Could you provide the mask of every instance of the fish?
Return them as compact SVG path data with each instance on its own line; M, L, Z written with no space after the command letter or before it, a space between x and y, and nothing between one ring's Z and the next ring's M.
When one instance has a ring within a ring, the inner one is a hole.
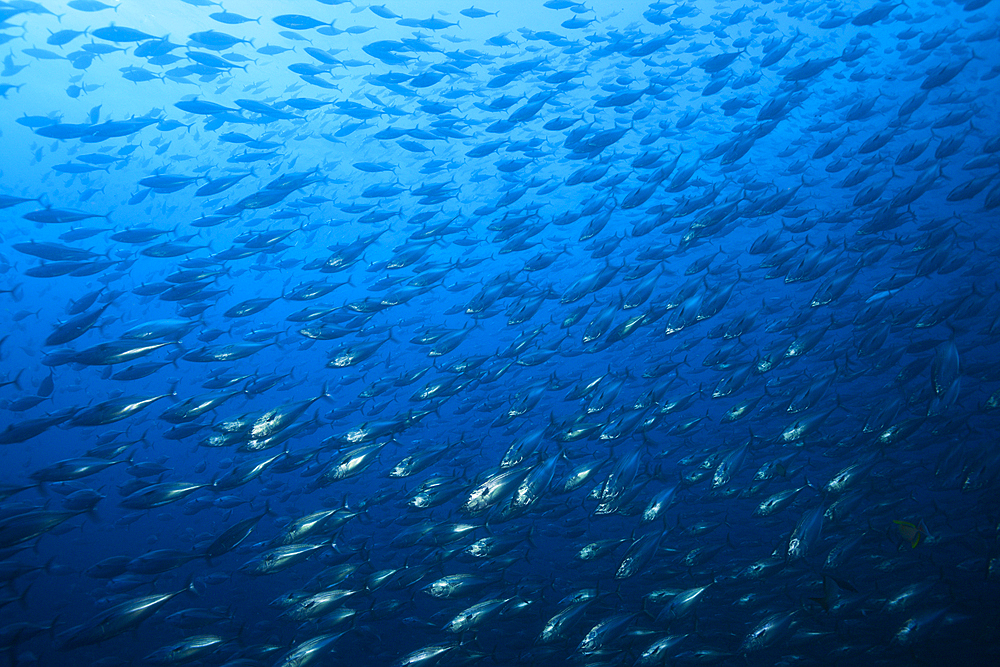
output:
M297 667L301 665L307 665L319 659L333 648L333 643L344 633L334 634L327 633L314 636L307 640L300 642L278 660L276 664L282 667Z
M143 410L154 402L167 398L173 397L176 393L172 392L155 396L129 397L124 397L101 402L77 412L70 418L68 423L73 427L86 426L96 426L110 424L127 418Z
M765 649L786 639L791 633L795 625L794 620L797 614L793 611L769 616L759 623L745 638L740 647L740 652L749 653Z
M60 651L69 651L80 647L103 642L136 627L173 599L186 592L196 592L192 583L185 588L171 593L149 595L125 601L99 614L82 625L69 630L58 647Z
M0 544L4 549L13 547L36 538L64 523L78 516L83 512L76 510L60 511L39 509L26 511L0 519Z
M1000 569L979 516L994 507L1000 460L990 440L998 410L995 210L1000 209L996 3L716 4L625 3L614 9L568 0L426 8L327 0L299 13L240 15L212 0L183 0L161 25L97 0L71 0L59 9L28 1L0 3L6 169L0 175L0 309L9 319L0 338L0 549L1 605L18 613L0 632L0 645L23 662L115 662L317 665L364 655L365 664L666 664L846 660L984 663L990 656L991 585Z
M893 522L898 528L899 533L904 540L910 544L911 548L915 548L920 542L922 537L929 538L930 534L926 526L922 520L915 524L911 522L900 520L893 520Z

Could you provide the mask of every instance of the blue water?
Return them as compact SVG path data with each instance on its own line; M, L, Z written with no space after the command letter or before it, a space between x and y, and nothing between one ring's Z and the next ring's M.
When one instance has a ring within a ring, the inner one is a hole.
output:
M998 658L998 333L996 212L1000 209L1000 30L996 2L824 3L486 3L225 2L1 2L0 306L7 321L0 345L0 576L0 642L14 665L341 665L994 664Z

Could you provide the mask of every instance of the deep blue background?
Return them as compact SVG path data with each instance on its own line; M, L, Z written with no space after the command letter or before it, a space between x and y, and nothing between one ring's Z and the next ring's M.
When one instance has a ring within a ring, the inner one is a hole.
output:
M1 104L2 195L39 199L2 209L2 369L2 427L123 396L176 394L125 420L94 428L57 425L37 437L2 446L4 484L31 485L31 473L110 441L132 444L120 458L166 466L146 481L211 483L235 464L264 454L200 446L210 424L329 393L297 420L307 426L286 444L291 454L321 448L314 463L290 472L273 472L225 494L206 490L130 521L117 503L139 470L125 463L73 483L40 484L3 502L0 522L37 507L60 509L67 494L85 486L105 495L96 508L4 553L5 562L47 568L11 578L0 613L14 664L140 664L158 648L202 631L227 640L203 665L244 658L272 665L292 646L327 630L285 619L271 601L300 587L341 556L359 567L345 582L355 614L321 664L389 664L428 644L454 643L444 662L640 664L648 646L668 634L686 635L670 653L679 664L896 664L989 663L997 657L997 350L997 232L1000 179L966 199L959 189L999 172L996 3L910 2L869 23L872 5L847 3L501 3L483 18L457 3L400 2L383 8L332 2L227 3L226 9L257 21L221 23L219 7L186 2L124 3L117 9L4 3L5 91ZM144 380L115 381L113 368L59 362L60 348L43 344L78 298L100 288L98 324L67 346L77 351L118 338L133 326L203 303L190 334L136 362L177 360ZM542 428L546 435L522 465L526 471L562 453L540 499L512 520L460 511L472 488L495 472L512 442ZM83 572L104 558L166 548L195 551L265 505L272 511L234 553L182 565L129 591ZM281 573L254 578L238 571L297 517L340 504L357 513L318 555ZM56 650L70 629L132 596L180 590L190 579L199 595L180 595L134 632L70 652ZM217 374L274 377L274 386L256 395L238 395L201 419L207 427L182 441L165 439L167 403L211 392L201 386ZM368 421L406 421L364 472L317 489L317 473L349 446L332 439ZM41 261L12 247L33 240L86 248L115 263L89 276L33 277ZM218 262L213 296L178 304L135 292L203 258ZM135 55L136 44L78 36L60 46L57 30L93 30L113 23L178 43L172 64ZM272 207L245 210L217 227L191 224L291 173L309 173L312 181ZM140 116L157 122L128 136L98 141L48 138L38 118L93 126ZM804 558L788 558L788 541L801 518L846 496L855 500L846 516L826 519ZM564 638L548 645L536 641L546 622L580 589L596 589L598 598ZM201 346L237 343L265 331L277 343L237 362L200 364L181 357ZM610 516L596 513L591 491L637 451L638 463L623 484L632 497ZM305 307L333 308L328 322L352 329L340 340L309 340L288 316ZM480 573L491 583L464 598L437 601L423 590L440 575ZM441 629L464 608L490 598L510 599L502 614L459 636ZM461 493L430 511L407 506L419 485L434 474L453 478ZM249 99L295 115L285 120L244 110L214 116L187 114L174 104L195 98L232 108ZM431 402L412 399L425 384L455 379L446 366L482 354L488 359L460 376L461 391ZM577 648L589 628L620 613L636 614L600 651L586 656ZM614 578L631 541L662 532L657 550L636 576ZM461 548L489 534L526 537L504 558L472 559ZM456 542L401 545L407 531L454 523L475 526ZM232 620L185 632L164 619L187 607L217 608ZM746 650L743 639L766 617L790 615L793 624L763 650ZM214 257L269 229L291 232L281 245L236 260ZM318 270L338 248L378 231L382 234L343 272ZM388 474L402 457L444 446L448 453L417 476L394 478ZM324 367L342 345L386 340L370 359L347 368ZM661 613L671 593L711 584L690 614L669 622ZM108 216L67 224L39 224L21 216L48 206ZM455 350L436 358L416 337L434 329L469 333ZM603 410L590 398L567 398L574 385L604 375L597 391L622 383ZM342 286L314 302L282 299L301 283L323 279ZM792 505L768 518L752 515L766 497L802 486ZM160 175L199 176L177 192L146 192L140 181ZM248 41L214 51L185 37L211 29ZM608 425L639 408L648 420L615 439L597 437ZM846 495L824 487L852 463L869 467ZM651 498L674 486L674 504L651 524L640 519ZM208 180L245 172L251 175L218 196L193 196ZM590 461L606 461L582 488L561 492L571 470ZM149 244L115 242L113 233L150 226L166 233ZM606 284L573 301L570 286L604 269L614 274ZM428 290L396 304L393 290L440 269ZM278 299L250 318L225 317L234 305L259 296ZM575 554L602 538L623 540L611 554L586 563ZM164 240L199 247L166 260L139 253ZM719 462L750 443L730 481L712 485ZM233 69L190 69L189 50L229 59ZM272 18L301 13L333 26L291 31ZM621 306L644 275L657 277L648 299L632 310ZM828 281L854 276L832 304L810 305ZM116 158L106 169L74 176L58 165L85 165L94 154ZM878 442L885 428L927 418L902 442ZM233 131L276 144L260 152L221 139ZM831 548L856 538L853 554L835 569L825 566ZM825 416L801 438L781 437L802 416ZM602 150L572 149L617 128L626 132ZM647 320L623 340L608 342L615 328L643 312ZM772 555L778 565L763 579L747 577L744 568ZM15 402L36 395L51 373L52 396L27 410ZM574 420L594 427L591 438L559 441ZM731 423L723 419L730 407L759 397L751 414ZM915 548L901 535L898 520L926 526ZM422 249L420 231L451 220L450 230ZM958 378L950 393L934 387L958 355ZM369 574L399 567L390 585L369 591ZM559 253L552 265L534 272L524 267L539 252ZM629 200L658 172L663 180L639 206ZM283 103L304 96L330 105L302 112ZM542 298L533 317L510 324L515 308ZM504 353L516 338L538 329L538 336L519 354ZM294 71L326 61L330 68L309 81ZM791 342L815 339L802 357L785 356ZM62 235L79 228L100 228L89 238L68 242ZM736 391L712 399L720 382L736 375ZM468 151L502 139L495 153L475 158ZM483 313L472 307L477 293L497 297ZM400 188L389 197L362 194L380 184ZM755 473L777 460L781 471L763 482ZM663 152L652 168L633 161L645 152ZM529 395L535 401L523 415L505 416ZM921 624L911 640L898 634L913 618ZM525 121L515 114L544 98L545 103ZM906 161L906 147L928 141L919 157ZM391 380L429 367L413 385ZM949 82L931 85L944 67L956 69ZM763 237L776 240L772 252L753 252ZM731 289L717 313L703 305ZM89 43L126 49L95 56ZM257 152L266 158L243 165L232 158ZM824 65L814 76L799 75L810 60ZM610 95L638 93L617 108ZM371 47L392 40L394 57ZM220 495L247 501L229 510ZM529 355L557 350L537 366ZM789 412L806 394L809 410ZM356 311L381 303L370 319ZM590 305L575 325L565 318Z

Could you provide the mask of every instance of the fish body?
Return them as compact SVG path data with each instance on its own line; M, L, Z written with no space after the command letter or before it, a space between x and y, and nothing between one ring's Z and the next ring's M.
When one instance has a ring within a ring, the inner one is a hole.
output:
M83 625L70 630L65 638L59 646L59 650L68 651L84 646L100 643L136 627L177 596L194 589L190 587L171 593L149 595L129 600L101 613Z

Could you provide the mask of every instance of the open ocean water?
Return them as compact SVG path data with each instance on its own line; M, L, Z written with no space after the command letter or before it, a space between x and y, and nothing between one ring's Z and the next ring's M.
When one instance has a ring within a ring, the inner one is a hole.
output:
M247 667L493 665L1000 665L1000 1L978 0L701 2L400 0L369 6L357 0L2 1L0 12L0 647L12 667L166 665Z

